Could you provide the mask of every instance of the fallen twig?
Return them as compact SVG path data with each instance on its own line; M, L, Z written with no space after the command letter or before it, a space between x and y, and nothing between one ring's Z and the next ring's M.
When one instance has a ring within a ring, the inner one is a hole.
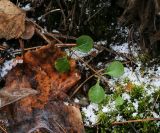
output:
M72 47L77 45L73 43L74 44L55 44L55 46L60 47Z
M52 10L47 12L41 16L39 17L39 21L40 20L49 14L54 12L61 11L61 9L54 9Z
M105 75L104 77L101 73L97 72L94 68L91 67L93 66L91 66L80 57L73 51L72 51L74 55L78 57L78 61L79 60L82 62L91 70L99 77L101 77L108 85L108 81L105 77Z
M51 44L51 41L40 31L36 28L36 33L40 35L48 44Z
M160 121L160 118L148 118L144 119L131 120L120 122L113 122L112 125L118 125L132 123L140 122L153 121Z
M0 50L2 50L2 51L8 48L5 46L0 45Z
M70 97L71 98L75 95L84 84L89 80L97 74L93 74L90 76L81 83L72 94ZM103 71L101 70L99 71L97 72L99 72Z
M5 128L0 125L0 130L4 133L8 133Z

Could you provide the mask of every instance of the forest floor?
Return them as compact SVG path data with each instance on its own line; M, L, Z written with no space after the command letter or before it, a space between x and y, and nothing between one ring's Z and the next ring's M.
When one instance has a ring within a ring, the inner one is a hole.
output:
M60 8L44 12L39 10L42 8L51 7L42 5L38 6L37 3L32 3L27 1L19 3L14 2L18 6L25 11L26 11L28 16L35 26L35 27L43 31L40 32L36 32L31 39L23 40L23 44L19 39L12 39L10 40L0 39L0 88L4 89L8 84L7 83L14 81L14 69L17 73L21 73L20 67L17 65L30 63L34 66L40 65L38 66L36 71L29 66L24 67L27 71L24 73L28 76L34 76L31 74L26 74L31 70L34 74L44 69L41 75L36 74L37 82L39 82L38 78L44 77L43 72L52 73L49 66L44 64L49 62L50 55L43 55L43 51L35 51L41 49L46 48L49 39L61 49L62 53L54 52L57 54L55 58L60 55L66 53L70 61L75 60L76 64L71 67L71 71L69 75L63 75L59 76L58 74L53 72L58 78L50 78L57 81L60 85L61 83L61 88L65 88L63 94L56 92L52 97L57 97L62 100L65 105L74 104L80 108L80 112L82 116L83 125L85 128L85 132L90 133L100 133L111 132L115 133L124 132L131 132L140 133L153 132L157 133L160 132L160 62L158 58L153 59L149 56L142 52L137 42L128 43L127 39L129 35L129 28L119 26L115 20L116 16L111 19L105 17L96 28L92 27L98 23L94 17L96 14L101 18L103 14L99 14L103 6L108 10L116 7L112 8L110 2L99 4L95 10L94 15L89 17L90 19L93 17L92 21L86 25L67 25L75 22L66 17L66 27L70 27L72 29L61 30L65 27L63 15L61 19L53 21L51 17L59 18L57 12L63 8ZM75 44L76 40L80 35L88 35L92 37L94 41L94 45L90 52L85 53L77 51L71 51L71 47ZM94 103L89 100L88 95L89 90L97 81L97 75L99 76L100 73L100 85L105 89L105 97L101 103ZM124 69L124 73L121 77L117 78L101 75L101 72L114 60L122 62ZM45 91L42 89L39 91L44 91L44 95L41 95L37 101L32 100L32 108L43 106L48 99L40 99L47 97L49 92ZM12 131L9 124L14 122L9 121L12 117L8 117L8 121L3 122L2 118L6 115L0 115L0 123L5 127L0 127L0 131L7 132L7 130ZM20 100L22 100L22 102L15 104L18 108L22 103L27 104L22 106L19 111L24 107L28 107L28 103L23 101L23 97L22 98L10 101L5 106L11 105ZM37 131L37 128L29 127L31 128L30 132L47 132L45 131ZM45 77L48 78L47 83L51 82L49 78L54 75L49 74ZM52 132L47 124L45 126L48 132ZM85 11L86 15L91 14L89 9ZM15 114L13 113L13 119L19 120ZM49 59L47 59L43 62L43 56L47 56ZM20 133L19 127L14 132ZM20 121L16 126L20 123L20 128L23 124L23 120L21 124ZM75 5L68 0L69 5ZM38 88L49 86L42 85ZM41 60L35 61L31 59L39 59ZM50 2L52 6L55 3ZM113 13L108 15L114 15L114 10ZM57 24L57 22L61 22L61 24ZM37 9L41 12L36 12ZM81 14L84 18L87 17ZM15 82L19 83L16 79ZM38 58L34 55L38 55ZM63 82L64 79L67 82ZM47 82L39 81L43 83ZM3 112L3 106L1 106ZM53 16L49 13L54 14ZM67 95L67 101L66 98L66 93ZM107 24L105 25L105 20Z

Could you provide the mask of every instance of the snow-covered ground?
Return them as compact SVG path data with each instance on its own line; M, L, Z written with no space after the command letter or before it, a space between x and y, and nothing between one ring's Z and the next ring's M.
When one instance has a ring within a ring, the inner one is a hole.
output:
M150 97L148 103L152 104L151 105L155 104L155 108L158 110L160 106L160 104L155 102L153 98L153 94L155 94L160 88L160 65L149 67L144 68L144 66L142 62L138 60L135 62L137 66L133 71L133 68L128 66L127 65L124 69L124 75L119 78L112 78L108 79L109 87L110 85L110 90L112 90L113 94L119 86L123 88L126 88L128 84L130 84L136 86L143 86L144 90L142 96L136 99L136 98L131 100L131 96L130 92L124 91L121 95L122 99L126 102L126 110L133 110L131 114L131 118L133 119L137 117L141 118L145 118L145 114L139 111L140 106L142 106L140 100L141 99L148 97L146 96ZM127 120L123 118L123 115L119 114L122 112L118 112L118 111L115 104L115 100L112 96L112 94L108 95L105 96L110 98L107 104L101 104L101 107L99 104L91 103L87 106L86 107L82 107L82 111L84 115L84 124L87 126L94 126L98 121L98 116L99 112L102 112L107 114L108 115L115 111L116 115L112 117L115 117L114 121L123 121ZM121 45L110 45L110 48L115 51L119 53L128 54L130 54L130 50L128 44L129 43L125 43ZM134 45L130 47L134 57L137 58L139 49L134 43ZM150 111L150 117L159 118L160 118L160 112L155 112L152 110L147 110ZM126 60L117 56L116 59L124 60ZM160 122L157 122L157 126L160 126ZM127 80L128 82L125 81Z

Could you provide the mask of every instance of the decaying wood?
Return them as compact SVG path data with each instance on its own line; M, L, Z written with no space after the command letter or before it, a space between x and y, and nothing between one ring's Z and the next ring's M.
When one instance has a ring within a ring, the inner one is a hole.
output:
M15 38L19 38L21 36L25 29L25 12L24 12L19 8L13 4L13 3L8 0L0 0L0 38L10 39Z
M135 33L136 32L138 31L140 35L140 45L143 51L150 52L152 52L153 56L155 53L155 51L157 48L158 43L159 45L160 37L156 35L158 35L160 31L160 11L160 1L158 0L119 0L119 3L123 1L123 5L119 5L122 6L125 8L125 9L119 21L122 24L124 24L130 27L134 28Z
M5 120L9 121L8 128L10 133L32 133L37 130L47 133L47 132L52 133L63 133L62 129L68 133L77 132L75 133L80 133L84 132L81 118L79 109L77 107L64 105L63 101L68 98L67 93L72 86L81 78L77 70L75 69L76 65L74 60L69 60L71 69L69 73L58 73L54 67L54 63L57 58L65 56L65 54L58 48L56 48L52 45L48 45L42 47L39 49L33 51L29 51L24 54L23 59L24 64L20 64L13 68L6 77L5 91L10 91L14 90L18 88L30 88L34 89L39 92L37 95L29 96L16 102L12 105L7 106L0 111L0 120Z

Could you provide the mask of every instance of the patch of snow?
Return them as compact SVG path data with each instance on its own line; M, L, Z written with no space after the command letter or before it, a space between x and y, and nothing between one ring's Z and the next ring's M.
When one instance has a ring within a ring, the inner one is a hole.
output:
M134 57L137 57L138 55L138 51L141 49L138 47L136 47L136 44L133 44L133 46L130 46L130 49L128 43L124 43L120 45L116 44L111 44L110 47L111 49L119 53L128 54L133 54Z
M23 9L25 11L30 11L31 9L31 4L29 3L27 4L23 7L20 8Z
M129 50L128 43L124 43L120 45L115 45L111 44L110 47L115 51L120 53L124 53L129 54Z
M156 112L151 112L154 118L160 118L160 114L159 116Z
M128 101L129 102L130 102L130 98L131 98L129 94L125 93L123 93L122 96L123 99Z
M66 51L67 55L71 55L71 58L76 59L78 59L80 56L82 58L87 56L91 54L92 52L96 52L96 55L99 51L97 49L93 48L89 51L91 52L85 53L77 50L73 50L71 53L68 49L64 50Z
M58 30L54 29L51 31L54 33L60 33Z
M118 114L117 118L116 116L116 121L122 121L123 120L123 116L121 116Z
M139 107L138 102L137 100L136 100L132 103L133 105L135 110L138 111L138 105Z
M96 45L106 45L107 44L107 40L103 40L105 41L100 41L96 42Z
M63 102L64 104L68 106L70 104L67 102Z
M21 63L19 64L23 63L23 60L21 59L11 59L13 60L8 60L4 62L2 68L1 66L0 75L1 79L2 78L7 75L10 70L18 64Z
M160 127L160 121L159 121L156 123L157 127Z
M89 126L91 124L92 125L96 124L97 120L98 120L98 116L96 115L96 111L98 111L98 104L91 103L91 104L86 107L84 107L83 106L82 111L85 115L85 125Z
M115 111L116 110L115 101L110 102L112 101L110 101L106 106L103 106L102 111L102 112L107 113L113 111Z
M108 79L108 84L110 88L110 90L114 92L116 88L117 84L117 83L123 86L124 87L127 85L126 80L135 85L142 86L143 86L144 90L144 93L141 95L145 97L147 96L151 96L151 97L148 102L151 103L155 102L154 101L154 99L152 96L154 93L160 89L160 66L156 65L155 65L151 67L144 67L143 62L136 60L135 61L137 67L134 70L132 67L126 66L124 68L124 74L119 78L112 78ZM130 53L130 50L128 46L128 43L124 43L121 45L115 45L111 44L110 48L117 52L126 54L125 56L129 56L127 54L133 54L134 57L138 58L139 47L135 46L137 45L135 44L131 46L131 52L133 53ZM122 98L127 101L127 104L129 104L133 105L133 107L127 107L128 110L132 110L134 106L135 111L131 116L134 117L139 116L140 118L144 118L144 113L139 113L139 101L136 99L135 98L133 102L131 102L131 98L128 92L124 92L123 94L122 92ZM102 105L101 111L107 114L111 113L113 111L118 111L115 106L115 101L110 100L109 103L105 104ZM85 120L85 123L87 123L90 125L92 125L92 123L96 123L96 119L94 118L98 118L95 115L96 114L95 111L94 112L92 108L92 112L90 114L94 115L93 116L94 117L90 119L91 115L87 114L87 120ZM116 119L118 121L122 121L124 117L119 114L117 114ZM152 114L154 118L159 118L160 116L160 114L158 114L152 111ZM107 42L108 41L102 42L100 41L95 44L100 45L105 45ZM117 60L126 60L122 58L124 57L117 56L114 58ZM155 109L159 109L159 103L155 104ZM101 64L101 62L100 62L96 65L100 66ZM86 108L87 110L90 105L89 105ZM157 124L157 126L160 126L160 124ZM106 67L108 65L107 63ZM127 28L126 31L127 33Z
M75 98L74 101L75 103L79 103L80 102L78 98Z
M136 112L132 114L132 117L136 117L138 113Z

